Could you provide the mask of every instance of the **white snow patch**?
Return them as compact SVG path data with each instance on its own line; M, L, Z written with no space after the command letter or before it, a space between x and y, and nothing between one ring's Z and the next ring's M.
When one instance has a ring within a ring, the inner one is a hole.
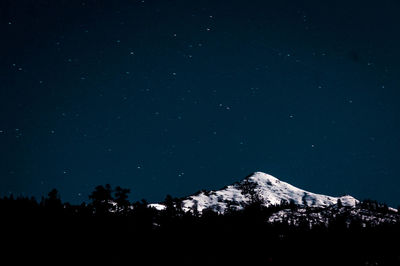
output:
M165 210L166 208L166 206L162 204L156 203L151 203L153 204L149 204L148 207L153 208L159 211Z

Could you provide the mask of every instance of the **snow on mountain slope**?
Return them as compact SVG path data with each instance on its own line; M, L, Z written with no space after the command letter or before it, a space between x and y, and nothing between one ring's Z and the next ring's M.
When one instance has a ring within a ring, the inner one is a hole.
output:
M255 184L254 189L265 206L279 204L283 201L290 202L300 205L314 207L326 207L336 204L340 198L343 206L354 206L359 201L350 196L335 197L312 193L298 188L280 180L270 175L260 172L255 172L242 181L226 187L220 190L207 192L203 191L195 195L189 196L183 200L183 208L186 210L192 210L196 208L200 212L207 208L220 212L224 212L229 205L233 208L238 209L242 209L245 204L250 202L250 198L248 194L243 193L243 186L246 182Z
M380 224L395 224L399 222L400 217L397 211L391 208L384 212L370 210L360 207L339 207L337 205L324 208L300 208L292 210L288 209L281 210L272 214L268 219L268 223L279 223L285 221L292 225L299 225L306 220L310 226L317 225L328 225L333 220L338 217L341 217L345 220L348 227L354 222L364 227L367 225L372 226L376 226Z
M162 204L156 203L151 203L153 204L149 204L148 207L153 208L159 211L162 211L166 209L166 206Z

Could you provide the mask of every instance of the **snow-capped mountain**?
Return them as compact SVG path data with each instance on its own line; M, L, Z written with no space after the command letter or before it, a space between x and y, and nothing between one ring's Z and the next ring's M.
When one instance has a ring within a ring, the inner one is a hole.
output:
M250 185L261 201L263 205L267 206L279 204L283 202L290 202L300 206L319 207L326 207L336 204L340 198L343 206L354 206L359 201L351 196L334 197L314 193L306 191L291 185L265 173L259 172L255 172L247 177L242 181L228 186L220 190L212 191L202 191L194 195L187 197L183 200L183 210L190 210L196 209L200 212L208 208L223 213L228 207L236 209L242 209L245 205L251 201L251 196L245 188ZM154 204L151 206L162 210L163 206L159 204Z
M196 211L202 213L205 209L209 209L215 212L224 213L227 209L236 210L242 210L250 203L255 200L265 206L278 205L278 209L267 218L266 222L271 223L279 223L286 222L292 225L296 225L305 224L311 227L315 225L327 225L338 219L344 220L348 227L355 224L358 224L364 227L369 226L375 226L381 224L395 224L400 222L400 215L397 210L375 201L365 201L361 202L349 195L337 197L313 193L296 187L265 173L259 172L255 172L241 181L228 186L222 189L213 191L201 191L191 196L186 197L182 199L182 209L185 211ZM159 210L165 209L164 204L150 204L150 206ZM282 203L290 203L283 206Z

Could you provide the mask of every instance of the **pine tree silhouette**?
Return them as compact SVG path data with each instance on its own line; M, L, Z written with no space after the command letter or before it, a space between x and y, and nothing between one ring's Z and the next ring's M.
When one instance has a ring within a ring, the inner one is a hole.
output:
M341 199L338 199L337 202L337 206L338 208L342 208L343 206Z
M114 200L112 196L112 189L110 185L106 184L104 188L102 185L97 186L90 196L89 197L92 201L91 206L93 209L93 213L97 215L105 215L109 214L112 210L113 208L113 204L112 204Z
M48 197L46 198L44 198L44 202L42 204L49 214L59 214L62 210L62 203L57 189L53 189L48 193Z
M250 181L247 179L240 184L241 193L246 196L248 196L250 200L250 204L258 204L262 202L262 200L257 190L257 184L254 182Z
M120 188L122 187L118 186L115 189L115 202L117 203L118 211L119 212L123 214L125 214L128 210L130 203L128 200L128 194L130 193L130 189Z

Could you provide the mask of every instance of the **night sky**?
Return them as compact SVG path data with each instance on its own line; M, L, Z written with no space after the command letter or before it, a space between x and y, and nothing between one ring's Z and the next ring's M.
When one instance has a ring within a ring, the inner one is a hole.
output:
M248 1L128 0L124 1L24 0L0 0L0 193L41 197L53 188L58 188L63 200L77 203L88 200L88 195L97 185L109 183L132 189L130 200L162 201L166 194L185 196L202 189L217 189L236 181L255 171L263 171L301 188L314 192L331 195L350 194L359 199L372 198L396 207L400 202L400 28L400 1L322 1L312 0Z

